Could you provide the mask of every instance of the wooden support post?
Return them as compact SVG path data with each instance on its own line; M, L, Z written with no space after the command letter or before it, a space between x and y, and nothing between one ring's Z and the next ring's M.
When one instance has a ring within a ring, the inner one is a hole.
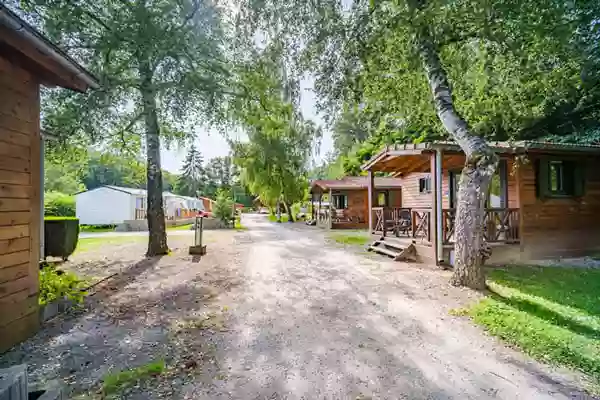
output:
M431 184L432 188L431 192L432 198L432 207L429 224L429 230L434 251L436 264L438 264L442 259L442 235L441 231L442 215L442 181L443 177L442 172L442 154L441 150L436 150L436 152L431 154L430 162L431 160Z
M368 170L368 211L369 233L373 233L375 226L375 222L373 216L374 197L375 193L374 186L374 174L372 170Z
M330 187L329 194L329 214L328 212L329 217L327 223L327 228L330 229L332 228L333 212L333 197L332 190Z

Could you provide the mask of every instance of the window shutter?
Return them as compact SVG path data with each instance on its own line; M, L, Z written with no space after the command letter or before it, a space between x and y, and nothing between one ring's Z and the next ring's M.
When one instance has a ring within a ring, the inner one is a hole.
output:
M586 166L584 162L577 162L574 166L574 196L582 196L585 194L586 172Z
M550 188L549 181L549 159L542 157L537 162L537 190L538 198L543 199L548 197Z

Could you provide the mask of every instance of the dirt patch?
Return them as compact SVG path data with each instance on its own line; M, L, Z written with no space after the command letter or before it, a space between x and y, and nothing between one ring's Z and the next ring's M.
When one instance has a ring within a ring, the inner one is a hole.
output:
M115 398L170 398L184 382L183 377L197 373L218 373L214 368L215 339L225 327L227 314L218 303L220 296L240 283L239 266L248 247L238 243L239 232L221 231L209 243L207 255L201 258L189 256L187 252L187 237L169 241L173 254L158 258L144 258L145 243L137 241L78 255L62 267L89 276L116 273L113 277L98 284L93 295L88 298L82 308L61 316L49 322L35 337L1 356L0 367L27 362L31 382L37 385L62 386L69 396L84 395L89 397L102 397L102 379L119 371L134 370L146 364L164 360L166 367L165 372L137 385L129 385ZM195 329L177 330L182 323L207 317L203 326L188 325Z

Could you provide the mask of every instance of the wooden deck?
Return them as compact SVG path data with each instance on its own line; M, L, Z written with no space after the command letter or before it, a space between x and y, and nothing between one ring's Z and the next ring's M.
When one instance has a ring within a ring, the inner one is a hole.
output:
M432 245L431 224L431 208L376 207L372 209L375 229L373 233L384 237L391 236L398 238L408 238L425 245ZM486 208L484 220L484 237L488 243L512 244L519 243L519 209L513 208ZM451 247L454 243L454 236L456 209L442 209L442 245Z

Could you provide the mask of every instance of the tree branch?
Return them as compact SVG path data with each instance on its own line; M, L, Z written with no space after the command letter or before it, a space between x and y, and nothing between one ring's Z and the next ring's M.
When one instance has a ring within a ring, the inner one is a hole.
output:
M118 137L119 135L122 143L122 147L124 150L127 148L127 144L124 136L125 132L130 131L133 126L139 121L144 114L142 110L139 113L135 115L133 119L122 129L118 132Z
M181 30L196 14L200 8L200 1L198 0L194 0L193 2L193 6L192 10L185 18L183 23L179 26L178 30Z

